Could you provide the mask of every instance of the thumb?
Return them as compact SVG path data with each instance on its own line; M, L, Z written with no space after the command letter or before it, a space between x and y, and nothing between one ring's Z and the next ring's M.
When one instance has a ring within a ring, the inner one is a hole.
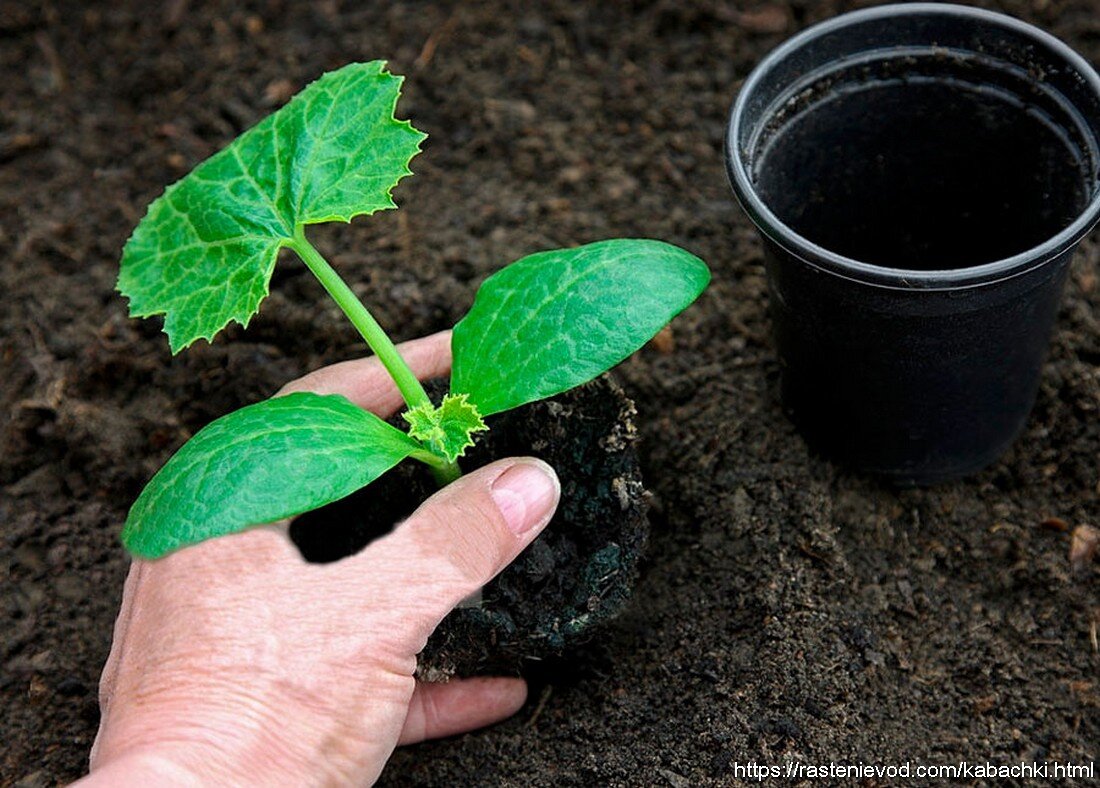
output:
M381 607L395 618L389 631L396 636L395 649L411 656L421 651L434 628L461 601L482 588L535 539L554 514L560 495L560 484L552 467L533 457L497 461L455 481L430 498L392 532L346 562L348 570L362 577L366 573L400 580L386 584L387 603Z

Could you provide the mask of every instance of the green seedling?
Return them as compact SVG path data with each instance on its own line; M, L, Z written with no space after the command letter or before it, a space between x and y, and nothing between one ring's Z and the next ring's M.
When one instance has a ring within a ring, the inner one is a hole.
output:
M231 321L246 326L266 295L278 253L286 247L296 253L345 313L394 380L406 403L406 433L339 396L297 393L250 405L212 422L185 444L150 481L131 509L122 533L125 545L135 555L154 559L184 546L312 510L361 489L407 458L427 464L442 485L460 476L458 460L486 425L483 418L566 391L596 377L634 352L697 297L710 280L706 264L683 249L653 240L612 240L530 255L500 270L481 285L470 312L453 328L451 390L436 407L378 322L306 237L307 225L339 221L396 207L390 194L427 136L393 116L402 80L377 61L347 66L325 75L172 186L153 203L124 248L118 285L134 317L161 315L173 354L201 338L210 340Z

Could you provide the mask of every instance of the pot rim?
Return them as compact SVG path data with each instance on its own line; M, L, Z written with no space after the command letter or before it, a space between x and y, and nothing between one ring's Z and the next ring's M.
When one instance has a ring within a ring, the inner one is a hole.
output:
M740 137L748 102L758 85L777 64L813 40L842 28L876 19L931 15L971 19L1019 32L1052 51L1081 76L1094 93L1100 98L1100 76L1084 58L1059 39L1035 26L1004 14L957 4L923 2L886 5L850 12L811 26L781 44L760 61L743 83L731 108L725 142L725 155L727 175L736 197L757 227L766 237L809 265L858 282L894 289L954 290L983 285L1020 275L1045 264L1078 244L1100 218L1100 187L1071 224L1042 243L1008 257L970 267L932 270L895 268L871 264L833 252L800 234L774 214L757 193L736 140ZM1093 131L1100 144L1100 130Z

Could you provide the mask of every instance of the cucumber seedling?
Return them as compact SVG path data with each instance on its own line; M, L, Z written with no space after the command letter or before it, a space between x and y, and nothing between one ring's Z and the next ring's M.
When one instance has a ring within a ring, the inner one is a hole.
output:
M231 321L246 326L266 295L277 256L284 247L296 253L341 308L392 377L406 404L407 433L339 396L297 392L244 407L207 425L179 450L149 482L130 511L123 530L124 545L137 557L156 558L184 546L313 510L364 487L407 458L427 464L442 485L460 476L458 460L486 426L483 418L569 390L601 374L634 352L701 293L711 277L703 261L675 246L652 240L611 240L530 255L500 270L481 285L470 312L453 328L451 390L436 407L377 321L307 238L307 225L337 221L396 207L390 194L427 136L393 116L402 80L377 61L350 65L325 75L165 191L150 207L123 250L118 286L135 318L161 314L173 354L201 338L210 340Z

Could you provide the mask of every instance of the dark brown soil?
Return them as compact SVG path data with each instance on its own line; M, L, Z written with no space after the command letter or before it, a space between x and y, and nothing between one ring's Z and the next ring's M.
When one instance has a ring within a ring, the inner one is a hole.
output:
M489 429L461 461L466 467L475 468L508 456L536 456L556 468L563 494L555 516L533 544L483 589L480 605L458 607L440 624L418 658L417 677L425 681L444 681L453 676L519 674L533 662L555 657L595 636L628 602L649 533L646 498L636 448L635 406L607 374L575 390L485 419ZM418 463L406 463L365 489L296 519L289 532L307 560L325 562L352 555L406 517L437 488L429 473ZM446 380L431 381L427 392L438 402L446 391Z
M650 553L630 608L602 638L537 671L528 708L493 730L399 752L385 777L393 785L732 785L734 762L784 760L944 761L1095 760L1100 742L1100 590L1096 566L1074 575L1067 560L1070 527L1100 520L1100 283L1100 235L1085 242L1074 268L1038 403L1025 435L998 464L970 480L930 490L895 491L811 457L778 406L759 243L729 195L720 158L726 111L740 81L767 50L800 27L856 5L844 2L360 3L0 2L0 552L9 577L2 587L0 784L49 785L81 774L97 722L94 688L107 651L126 562L116 536L129 502L168 454L207 420L273 392L291 376L363 352L353 332L301 265L287 260L277 271L272 295L251 328L172 359L154 321L132 322L112 289L120 247L146 205L161 189L328 67L385 56L408 80L401 110L432 136L397 196L404 209L317 232L316 239L401 339L453 324L483 276L530 251L615 236L651 236L681 244L709 261L716 279L699 303L675 322L670 341L644 349L616 373L639 410L643 473L655 495ZM1039 23L1094 60L1100 59L1100 28L1093 0L1010 0L984 3Z

